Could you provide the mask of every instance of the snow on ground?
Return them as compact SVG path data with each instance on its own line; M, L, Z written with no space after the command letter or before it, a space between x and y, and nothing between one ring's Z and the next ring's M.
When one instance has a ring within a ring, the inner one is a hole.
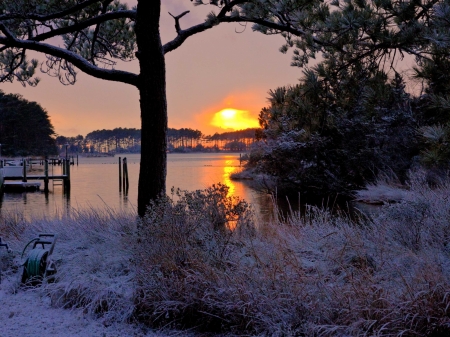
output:
M94 211L91 213L73 213L73 217L26 222L17 214L4 213L0 219L0 236L9 246L10 252L0 246L0 337L35 337L39 336L78 337L142 337L187 336L189 333L171 332L155 332L143 326L127 323L127 315L121 319L116 319L119 315L113 309L110 315L97 316L91 307L73 304L68 310L63 308L59 296L77 289L84 289L87 300L100 301L108 296L124 300L113 302L124 305L118 311L132 304L132 272L124 270L129 261L129 242L124 239L131 230L128 226L133 226L135 217L115 214L106 215ZM38 233L55 233L58 239L53 256L57 265L57 282L36 287L23 287L20 282L22 271L23 255L22 251L31 238L36 237Z
M50 304L50 298L42 295L38 288L32 289L20 289L14 294L11 287L11 280L4 280L0 286L0 322L2 322L0 329L0 335L3 337L10 337L53 336L68 337L72 336L83 337L100 336L98 337L133 336L164 336L161 334L157 334L145 331L137 326L125 324L126 323L107 326L83 313L81 309L69 310L52 308Z

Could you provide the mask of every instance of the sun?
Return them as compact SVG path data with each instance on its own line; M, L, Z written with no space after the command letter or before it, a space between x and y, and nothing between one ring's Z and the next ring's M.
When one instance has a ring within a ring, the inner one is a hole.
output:
M220 110L220 114L223 119L229 120L235 118L237 111L234 109L225 109L221 111Z
M250 128L256 128L260 126L257 119L251 116L248 111L244 110L240 110L231 108L226 108L214 114L213 119L212 117L211 125L225 129L240 130Z

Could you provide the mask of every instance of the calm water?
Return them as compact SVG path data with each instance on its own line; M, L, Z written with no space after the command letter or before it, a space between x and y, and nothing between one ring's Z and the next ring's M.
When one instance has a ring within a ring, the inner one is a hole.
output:
M127 196L119 192L118 157L92 158L79 157L79 165L71 166L71 187L69 196L64 195L62 186L49 183L50 193L46 196L43 192L5 193L0 198L0 211L8 211L17 210L24 213L26 217L35 217L50 216L63 213L70 209L76 209L81 210L93 207L107 207L119 210L136 210L137 189L140 155L136 154L121 155L127 157L130 187ZM187 190L203 189L213 184L221 182L229 186L229 193L235 195L252 203L260 216L266 217L269 212L270 197L252 189L243 182L230 181L229 175L239 169L239 154L207 153L196 153L194 154L168 154L167 186L168 192L172 186ZM61 166L50 166L49 174L61 174ZM43 182L40 189L43 190Z

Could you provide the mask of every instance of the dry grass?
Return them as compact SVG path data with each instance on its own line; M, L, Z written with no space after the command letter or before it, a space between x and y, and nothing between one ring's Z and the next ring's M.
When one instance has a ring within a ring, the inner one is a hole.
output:
M450 189L448 184L429 189L423 175L417 174L411 179L408 197L400 203L383 207L377 216L354 223L347 218L334 216L323 210L311 207L306 217L293 213L282 222L254 226L251 210L246 203L226 197L226 190L221 184L205 191L181 192L173 199L166 199L153 206L144 220L139 223L140 235L135 234L135 216L105 212L76 213L58 220L44 220L25 223L19 217L9 216L1 220L0 230L10 232L6 239L16 251L40 231L54 231L59 238L55 252L58 259L57 281L42 288L42 293L51 296L56 306L79 307L106 320L126 320L133 317L154 327L175 328L234 335L285 336L450 336Z

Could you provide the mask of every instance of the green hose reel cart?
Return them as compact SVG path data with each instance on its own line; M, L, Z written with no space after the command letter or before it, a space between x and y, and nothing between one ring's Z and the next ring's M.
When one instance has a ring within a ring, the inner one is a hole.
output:
M56 240L56 236L53 234L41 234L36 238L32 239L25 247L22 253L22 259L28 246L33 243L32 249L28 252L27 257L23 264L22 283L34 285L41 283L45 279L49 281L53 280L56 269L52 256Z

